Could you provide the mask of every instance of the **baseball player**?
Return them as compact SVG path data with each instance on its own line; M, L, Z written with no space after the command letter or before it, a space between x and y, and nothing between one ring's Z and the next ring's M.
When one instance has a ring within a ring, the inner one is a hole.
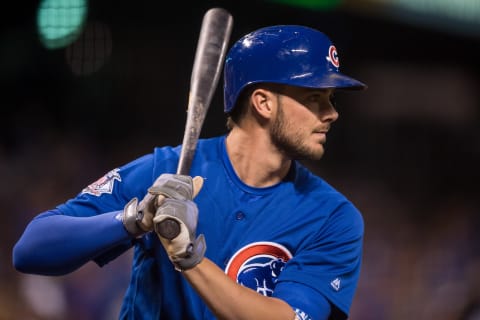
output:
M326 35L314 29L298 25L277 25L259 29L238 40L227 53L224 68L224 110L227 117L227 133L223 135L199 140L189 176L175 174L182 146L166 146L155 148L153 152L115 169L85 188L74 198L35 217L28 225L13 249L13 264L19 272L43 275L66 275L92 260L102 266L130 249L134 250L131 278L119 315L119 319L313 319L346 319L356 290L361 265L364 224L361 213L345 196L299 163L301 159L319 160L323 155L328 132L339 116L332 102L335 91L343 89L365 89L364 84L339 72L339 58L335 47ZM179 234L173 238L159 232L157 226L173 219Z

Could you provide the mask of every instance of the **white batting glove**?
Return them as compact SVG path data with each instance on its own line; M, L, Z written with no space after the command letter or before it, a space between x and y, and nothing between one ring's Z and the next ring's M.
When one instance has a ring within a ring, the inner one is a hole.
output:
M180 271L190 269L200 263L204 256L206 250L206 246L204 236L202 235L195 239L198 216L198 209L195 203L190 200L181 200L166 198L162 206L159 207L153 220L156 225L161 222L167 219L172 219L178 223L179 233L175 238L171 239L165 238L158 231L157 234L169 257L176 269Z
M169 174L162 174L148 190L148 192L139 204L138 199L134 198L128 202L124 209L121 219L127 231L133 236L138 237L149 231L153 231L154 227L153 218L157 210L163 202L166 197L183 200L192 199L194 195L194 191L192 178L188 176Z
M173 263L176 269L180 271L192 268L199 263L203 259L206 249L205 238L202 234L195 239L198 219L198 209L196 205L191 199L197 195L203 184L203 178L197 176L191 180L192 192L192 198L184 200L180 199L170 198L165 199L163 203L157 210L153 220L156 232L170 259ZM171 233L160 230L159 226L166 222L172 225L175 232Z
M123 214L121 218L125 228L129 234L135 237L139 237L148 232L153 230L153 218L155 210L158 206L156 203L157 198L150 194L147 194L142 201L138 205L138 199L136 198L131 199L124 208Z

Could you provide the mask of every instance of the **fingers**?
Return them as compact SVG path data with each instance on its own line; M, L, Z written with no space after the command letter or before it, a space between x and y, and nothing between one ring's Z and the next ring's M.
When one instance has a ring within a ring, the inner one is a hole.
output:
M203 186L204 180L201 176L195 176L192 181L193 185L193 198L195 198L200 191Z
M193 186L192 177L185 175L173 174L169 173L165 173L160 175L154 183L148 190L149 193L155 195L162 195L168 198L172 198L184 200L189 200L193 199Z
M167 197L166 195L161 193L163 191L164 193L166 189L164 186L158 187L160 186L156 185L158 181L162 180L159 178L154 184L148 191L148 194L153 197L156 197L155 201L155 205L154 210L162 205ZM201 176L197 176L193 178L192 177L192 182L193 194L192 199L196 197L203 185L204 180ZM174 192L169 192L172 193Z
M172 174L164 174L159 177L149 189L140 203L137 204L137 200L128 204L124 210L124 224L130 234L137 236L157 228L153 220L157 209L163 206L166 199L170 198L182 200L190 200L197 196L203 185L204 179L199 176L194 177ZM167 226L173 226L170 222Z
M166 198L164 195L158 195L156 198L156 208L160 207L164 202Z

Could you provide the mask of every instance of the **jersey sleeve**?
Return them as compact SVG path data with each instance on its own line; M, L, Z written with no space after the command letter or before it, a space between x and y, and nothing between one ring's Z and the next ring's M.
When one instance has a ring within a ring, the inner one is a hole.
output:
M142 199L148 188L153 183L153 155L149 154L139 158L123 166L111 170L97 180L86 186L75 198L68 200L65 204L61 204L56 208L64 215L83 217L96 215L108 212L123 210L124 206L134 197Z
M153 172L154 165L153 154L148 154L122 166L112 170L96 181L84 188L75 198L68 201L65 204L58 206L58 210L67 215L80 216L82 217L102 214L110 212L116 212L121 213L128 202L135 197L140 201L144 196L154 179ZM92 259L100 266L103 266L117 257L130 248L136 239L130 239L114 246Z
M127 250L132 246L134 239L129 235L119 217L126 203L134 197L142 197L152 182L153 172L153 155L146 155L123 166L112 170L96 181L84 188L78 195L53 209L37 215L27 226L22 235L14 247L13 254L14 265L17 270L27 273L50 275L59 275L69 273L91 260L102 266L115 258Z
M348 317L349 311L358 282L361 264L364 227L363 219L359 211L351 204L347 202L339 207L332 213L322 229L312 234L306 246L301 248L286 265L275 288L274 295L288 302L294 309L298 309L309 315L311 319L322 319L323 309L321 301L326 299L332 306L332 314L329 319L344 319Z
M154 152L143 156L135 160L108 172L103 176L83 189L76 197L56 207L63 215L78 217L89 217L111 212L122 212L125 206L132 198L137 198L140 202L147 192L149 188L160 174L166 172L174 172L178 161L177 149L168 146L161 148L156 148ZM132 246L132 242L136 239L130 239L130 241L114 246L93 259L100 266L104 265L117 257Z

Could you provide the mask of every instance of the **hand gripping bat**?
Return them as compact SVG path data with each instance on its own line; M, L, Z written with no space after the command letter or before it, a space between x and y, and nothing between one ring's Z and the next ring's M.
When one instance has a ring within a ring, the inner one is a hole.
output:
M233 19L230 13L222 8L211 8L205 14L203 19L195 55L190 84L190 89L187 110L187 119L185 127L181 152L177 169L177 174L188 175L194 156L198 140L203 124L206 115L217 86L230 37L233 24ZM163 237L172 240L180 233L180 227L177 221L170 219L166 219L155 225L155 231Z

